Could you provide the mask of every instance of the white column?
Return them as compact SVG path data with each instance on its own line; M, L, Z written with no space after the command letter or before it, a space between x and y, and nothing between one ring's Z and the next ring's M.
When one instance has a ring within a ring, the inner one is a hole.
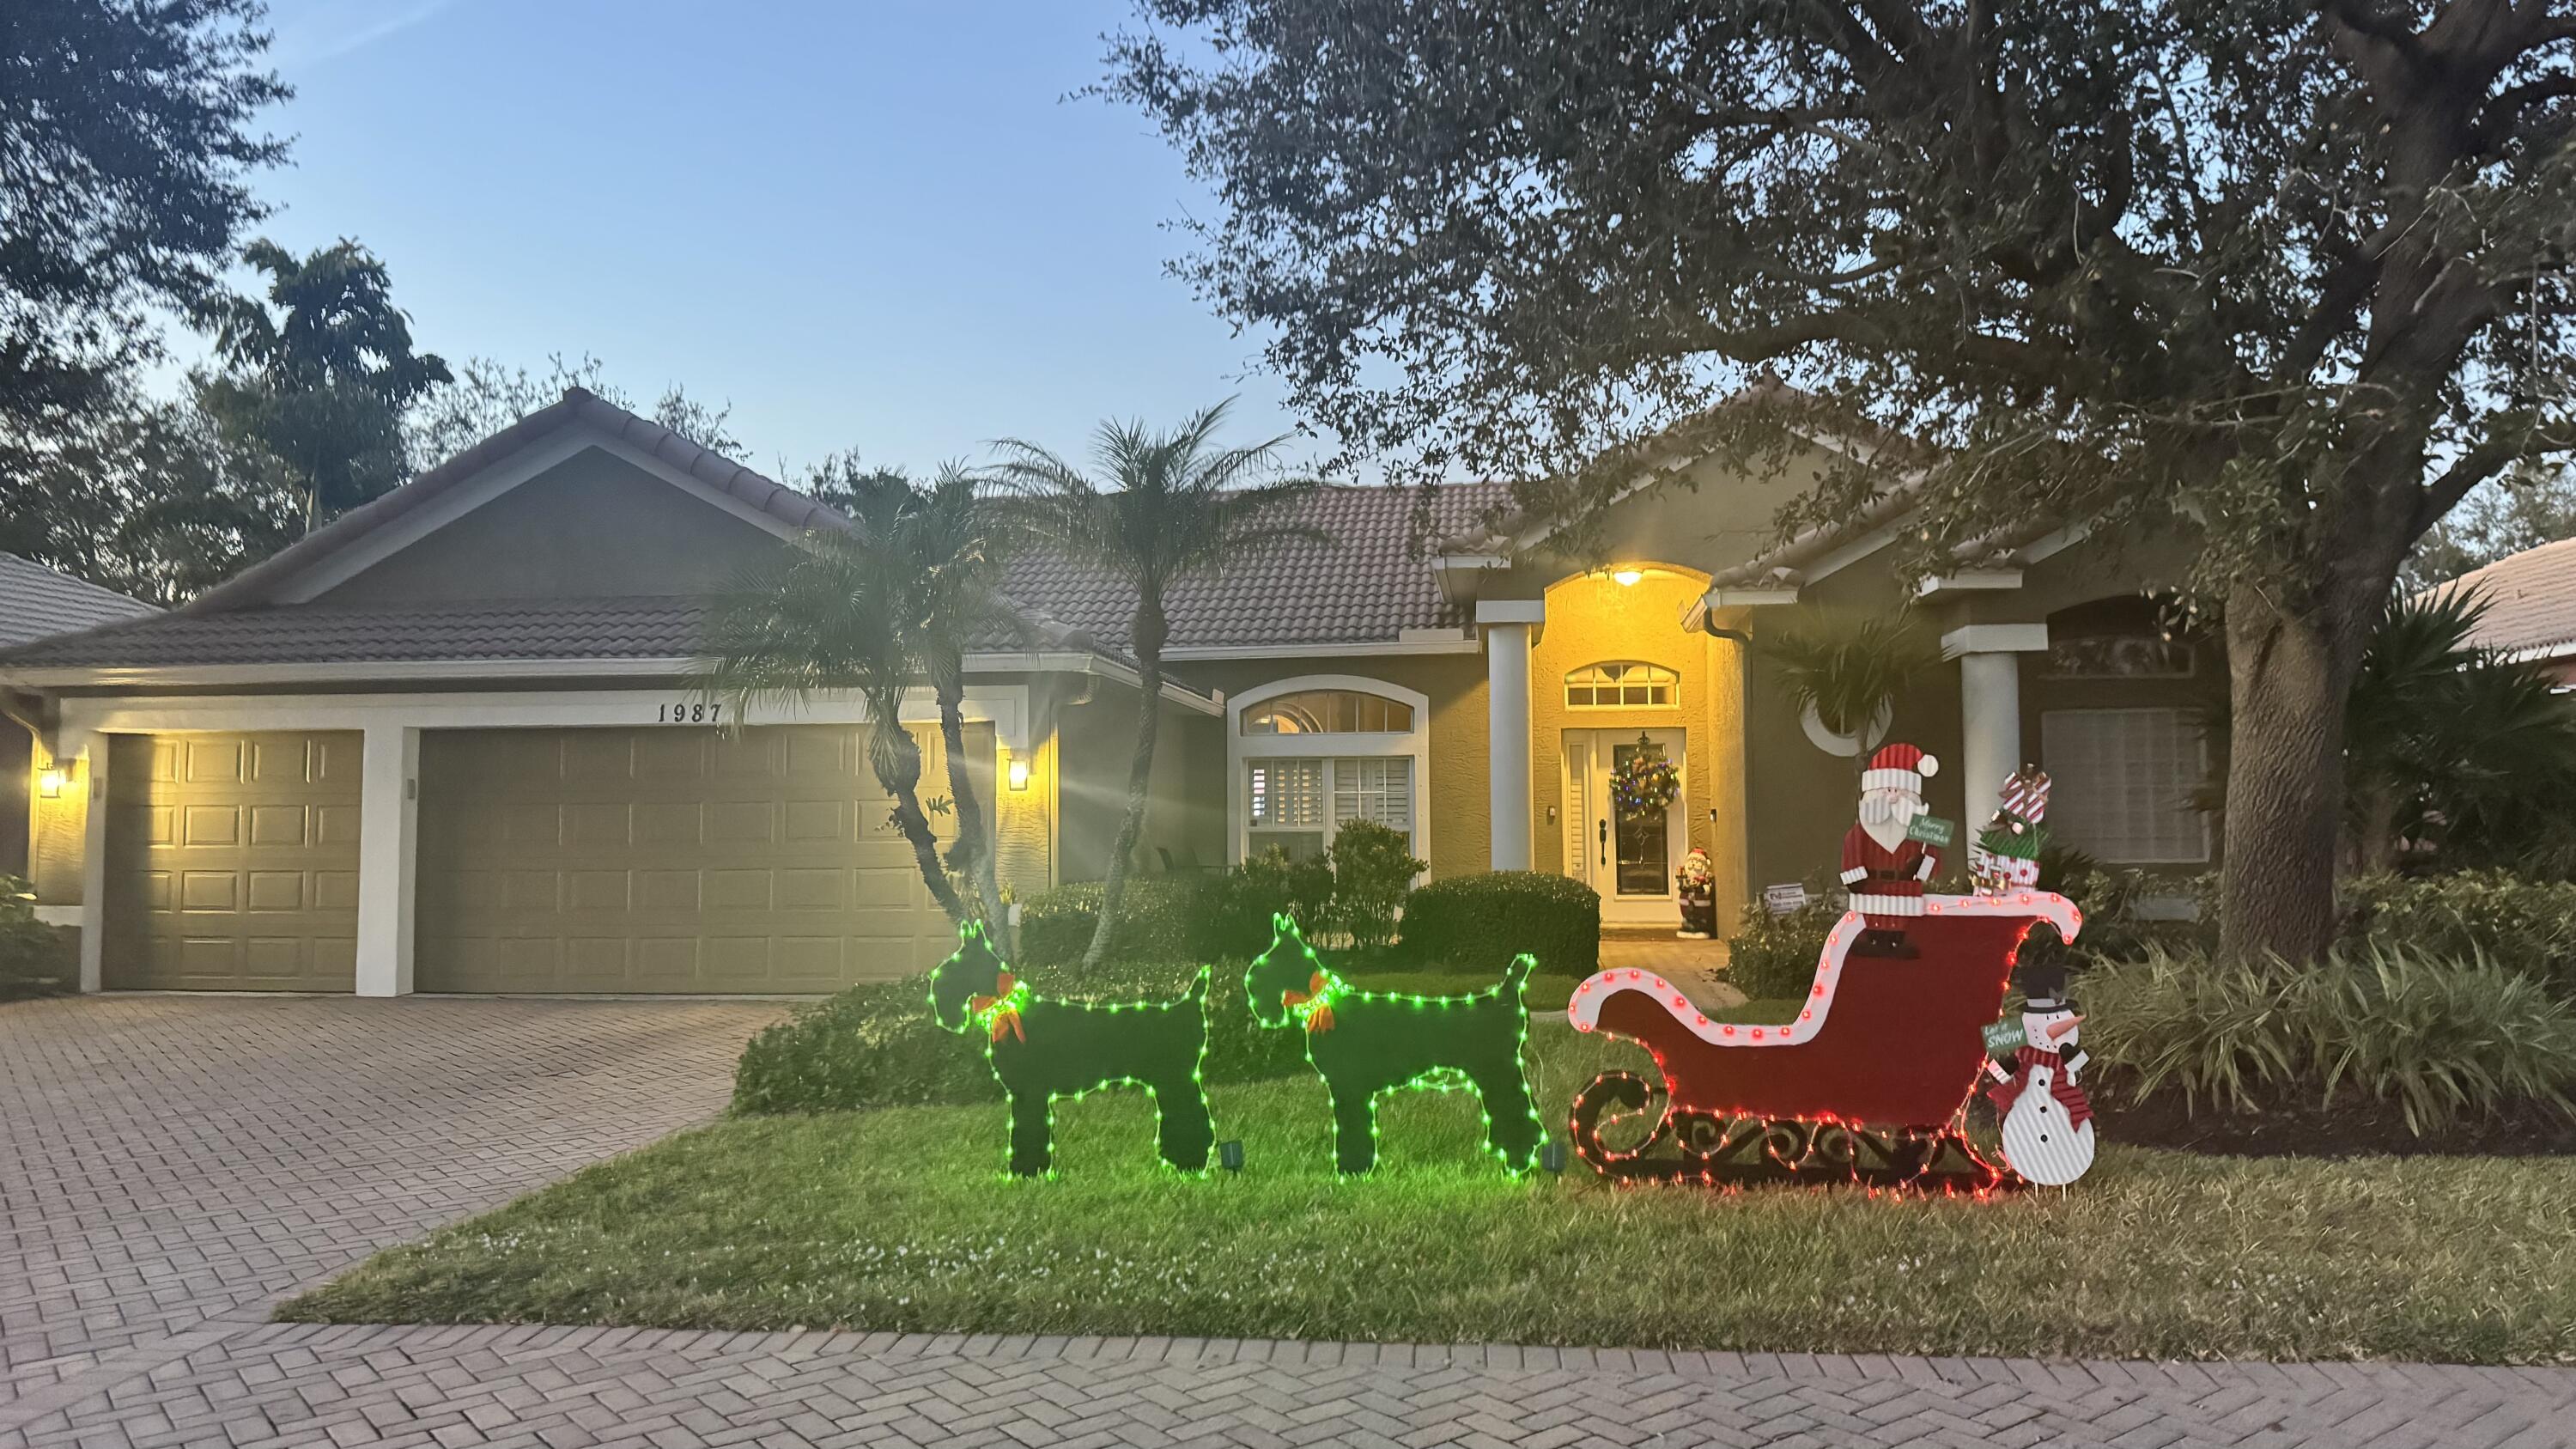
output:
M2002 785L2024 762L2020 735L2019 654L2010 652L1973 652L1960 656L1963 720L1962 780L1965 812L1971 827L1985 820L1996 805Z
M1539 601L1480 601L1477 615L1484 628L1489 677L1490 868L1494 870L1528 870L1532 860L1532 772L1530 690L1531 628L1544 616Z
M364 731L355 984L359 996L390 997L412 993L418 805L417 788L420 730L413 726L369 724Z
M85 789L78 968L79 990L87 994L103 990L104 914L106 888L109 780L109 736L93 732L74 737L66 732L57 764L82 761L79 774Z

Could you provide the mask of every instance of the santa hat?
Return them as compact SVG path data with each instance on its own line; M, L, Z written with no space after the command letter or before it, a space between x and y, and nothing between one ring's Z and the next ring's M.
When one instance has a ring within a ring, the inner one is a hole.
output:
M1875 752L1861 779L1861 790L1896 789L1918 796L1922 793L1924 779L1937 774L1939 761L1911 744L1894 743L1883 746Z

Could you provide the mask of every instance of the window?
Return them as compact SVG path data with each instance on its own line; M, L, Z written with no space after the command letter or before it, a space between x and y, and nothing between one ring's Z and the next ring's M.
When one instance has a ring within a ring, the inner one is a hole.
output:
M1658 665L1632 661L1598 663L1570 672L1566 677L1566 704L1573 708L1613 708L1668 707L1677 703L1678 676L1675 671Z
M1340 825L1352 819L1367 819L1414 837L1412 756L1396 756L1257 759L1246 762L1249 852L1257 855L1276 846L1294 860L1323 854Z
M1407 703L1356 690L1318 689L1280 695L1244 710L1239 729L1243 735L1299 735L1345 733L1409 733L1414 727L1414 709Z
M2196 658L2189 642L2159 635L2119 634L2052 639L2043 676L2054 679L2171 679L2192 677Z
M2191 807L2192 794L2207 778L2206 750L2198 728L2180 709L2050 711L2042 715L2042 761L2054 781L2047 824L2062 842L2107 862L2129 864L2206 862L2211 855L2207 817Z

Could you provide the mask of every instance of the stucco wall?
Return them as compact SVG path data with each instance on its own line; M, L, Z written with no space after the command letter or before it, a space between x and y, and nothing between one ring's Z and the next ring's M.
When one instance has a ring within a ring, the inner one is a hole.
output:
M1425 778L1430 826L1429 875L1436 877L1484 871L1490 860L1489 758L1485 660L1479 652L1453 654L1212 661L1175 666L1174 672L1198 688L1223 690L1230 695L1271 682L1310 675L1348 675L1377 680L1423 693L1430 703L1429 763ZM1200 826L1215 844L1214 860L1224 860L1232 826L1226 816L1228 752L1221 721L1213 721L1204 755L1189 777L1191 794L1214 807L1200 812Z
M90 780L87 770L65 763L67 782L61 796L52 800L36 799L31 802L31 817L29 873L40 903L51 905L81 905L83 898L82 862L85 848ZM37 771L54 762L40 750L35 751L29 767Z
M31 838L30 806L33 795L33 738L14 722L0 721L0 875L24 876L27 871Z
M322 603L364 605L504 599L700 594L725 589L745 563L775 556L781 541L760 528L684 493L604 451L593 449L580 453L323 594Z
M1057 879L1063 883L1103 879L1126 806L1127 783L1134 755L1137 693L1132 687L1094 680L1086 699L1079 687L1056 708L1056 734L1059 768L1055 799L1059 817ZM1212 811L1201 776L1212 743L1221 747L1220 721L1167 701L1161 715L1148 814L1132 868L1148 874L1161 873L1166 850L1177 870L1221 863L1222 753L1218 754L1217 793Z

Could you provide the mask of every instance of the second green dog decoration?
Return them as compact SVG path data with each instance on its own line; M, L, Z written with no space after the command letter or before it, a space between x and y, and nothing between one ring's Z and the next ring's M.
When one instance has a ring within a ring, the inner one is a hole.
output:
M1335 975L1304 940L1293 918L1283 913L1274 917L1275 940L1246 973L1250 1012L1264 1028L1298 1027L1304 1033L1308 1059L1325 1081L1334 1107L1337 1167L1346 1174L1367 1174L1378 1156L1376 1113L1380 1097L1405 1088L1473 1089L1482 1101L1488 1147L1515 1173L1530 1169L1545 1135L1528 1083L1526 1048L1528 1021L1523 989L1536 962L1527 953L1516 957L1495 986L1468 995L1432 996L1356 989Z

